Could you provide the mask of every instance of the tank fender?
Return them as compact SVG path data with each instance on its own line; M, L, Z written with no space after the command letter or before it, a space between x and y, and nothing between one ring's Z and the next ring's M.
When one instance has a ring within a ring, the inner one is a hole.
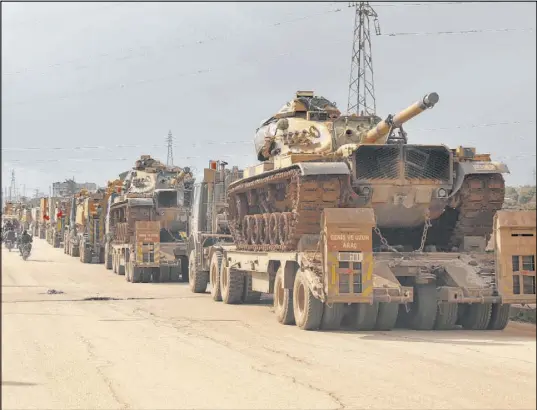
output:
M307 162L303 163L299 163L298 166L303 176L313 175L317 175L321 174L326 175L349 175L350 171L346 163L340 162Z
M454 168L456 173L456 177L454 182L453 189L448 198L453 197L460 189L466 176L472 174L497 174L510 173L510 172L506 164L497 162L474 161L476 162L470 162L456 163Z

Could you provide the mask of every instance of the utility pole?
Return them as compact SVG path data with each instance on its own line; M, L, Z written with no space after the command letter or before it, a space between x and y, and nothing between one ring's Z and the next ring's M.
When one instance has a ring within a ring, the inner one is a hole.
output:
M351 64L348 100L348 113L360 115L372 115L376 113L376 105L374 85L374 77L371 44L370 19L372 16L376 35L381 35L377 14L368 2L350 2L349 7L355 7L355 14L354 31Z
M171 130L170 130L166 139L167 143L167 165L169 166L173 166L173 138Z

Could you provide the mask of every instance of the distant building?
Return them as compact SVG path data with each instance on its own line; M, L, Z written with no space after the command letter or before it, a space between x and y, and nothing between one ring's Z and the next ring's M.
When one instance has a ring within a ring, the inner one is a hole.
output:
M52 197L60 197L72 194L77 192L81 190L81 189L85 189L90 192L97 192L97 184L93 183L77 183L71 180L67 180L63 182L57 182L53 183L52 188Z

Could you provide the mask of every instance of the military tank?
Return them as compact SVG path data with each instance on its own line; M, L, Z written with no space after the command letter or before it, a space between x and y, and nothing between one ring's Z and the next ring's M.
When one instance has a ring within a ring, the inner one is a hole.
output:
M505 164L491 161L489 154L477 154L474 147L449 148L443 145L409 144L403 124L425 111L434 107L439 100L438 94L433 92L398 113L383 120L375 115L342 115L335 104L311 91L300 91L272 117L261 123L255 134L254 143L259 164L246 169L243 178L230 184L228 194L230 231L239 250L283 251L300 250L300 242L305 234L318 234L321 211L325 208L342 207L373 207L376 216L377 250L401 247L404 251L429 249L441 251L460 250L466 237L478 237L487 242L492 232L493 216L502 206L504 198L504 173L509 172Z

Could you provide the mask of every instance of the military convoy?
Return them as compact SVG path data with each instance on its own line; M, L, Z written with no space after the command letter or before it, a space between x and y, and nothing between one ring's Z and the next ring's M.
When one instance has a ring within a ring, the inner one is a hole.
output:
M399 326L419 330L463 328L477 330L501 330L508 324L510 304L535 303L535 213L530 211L503 212L505 164L492 161L489 154L480 154L472 147L449 148L443 145L410 144L402 125L437 104L440 97L432 92L399 113L383 120L377 116L342 115L334 103L309 91L301 91L256 130L254 144L259 164L242 170L220 161L212 161L197 185L188 168L169 167L148 156L141 156L133 169L122 174L96 202L96 208L84 204L84 215L99 221L98 241L100 262L131 282L188 280L192 293L205 293L210 284L211 298L228 304L255 303L264 294L273 294L276 317L283 324L295 324L303 330L336 329L342 326L362 330L389 330ZM87 226L76 221L77 230L84 226L81 242L91 236ZM493 252L486 252L486 246L492 237Z

